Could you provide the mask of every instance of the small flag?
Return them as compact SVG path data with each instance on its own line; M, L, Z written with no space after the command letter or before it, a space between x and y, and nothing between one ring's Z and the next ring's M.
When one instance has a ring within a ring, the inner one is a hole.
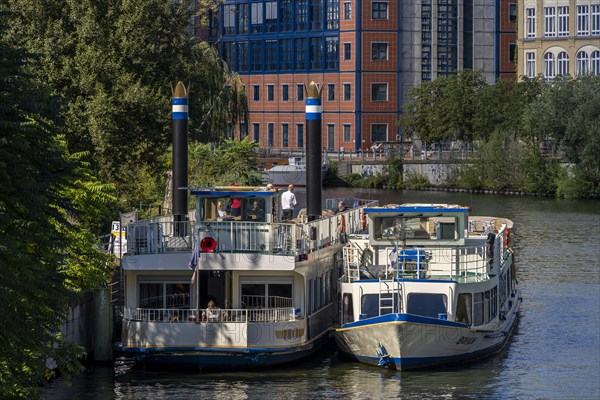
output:
M398 260L398 251L397 246L395 246L390 253L389 256L390 265L392 269L396 269L397 268Z

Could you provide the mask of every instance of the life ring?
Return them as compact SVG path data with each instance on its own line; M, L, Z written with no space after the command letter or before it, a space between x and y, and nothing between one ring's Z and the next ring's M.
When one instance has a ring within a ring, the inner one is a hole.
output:
M504 235L505 245L506 247L510 247L510 232L508 228L505 228Z
M367 228L366 213L365 215L364 209L361 209L360 213L361 215L361 231L365 232Z

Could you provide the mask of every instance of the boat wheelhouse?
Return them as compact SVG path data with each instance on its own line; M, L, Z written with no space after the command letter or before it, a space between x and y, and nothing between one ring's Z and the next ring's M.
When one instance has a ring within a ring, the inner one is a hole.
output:
M122 258L125 287L125 302L121 341L116 348L149 365L203 368L245 368L276 365L301 359L315 352L327 339L337 312L337 282L341 269L345 233L358 233L362 230L361 213L366 202L356 201L354 208L340 214L325 213L325 217L308 222L301 217L281 222L280 191L263 188L231 186L215 188L191 188L190 193L195 199L196 209L182 223L168 217L130 223L127 227L127 252ZM217 307L208 309L207 304L212 299Z
M514 326L521 301L515 274L512 244L513 222L507 219L492 217L469 217L470 208L456 205L430 204L404 204L364 208L368 219L368 234L351 235L344 251L344 274L340 281L340 327L336 329L335 338L343 353L364 363L401 370L436 366L480 358L502 348Z

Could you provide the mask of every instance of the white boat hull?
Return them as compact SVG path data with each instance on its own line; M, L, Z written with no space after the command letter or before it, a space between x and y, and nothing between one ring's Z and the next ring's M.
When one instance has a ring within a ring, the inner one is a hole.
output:
M517 298L509 316L493 331L472 329L463 324L407 314L389 314L348 324L341 328L336 329L335 338L339 347L344 354L367 364L399 370L415 369L463 362L484 357L501 349L507 341L515 324L521 300Z

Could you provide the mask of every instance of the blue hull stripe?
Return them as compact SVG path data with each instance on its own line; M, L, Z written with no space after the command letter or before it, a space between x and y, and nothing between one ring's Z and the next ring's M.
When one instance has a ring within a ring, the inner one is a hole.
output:
M399 322L407 322L431 325L444 326L460 328L469 328L469 325L461 323L433 318L432 318L409 314L388 314L345 324L340 328L341 330L349 328L362 327L375 324Z

